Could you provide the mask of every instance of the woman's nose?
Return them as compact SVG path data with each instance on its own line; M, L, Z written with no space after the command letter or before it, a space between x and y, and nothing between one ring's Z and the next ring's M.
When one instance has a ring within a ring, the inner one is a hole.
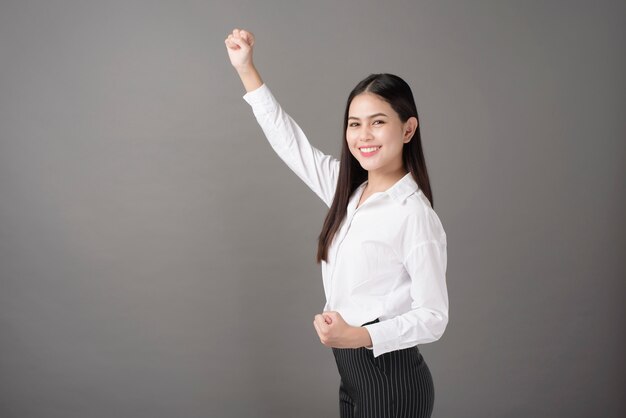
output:
M370 127L366 126L363 126L360 131L359 134L360 139L364 141L373 139L373 135L371 130Z

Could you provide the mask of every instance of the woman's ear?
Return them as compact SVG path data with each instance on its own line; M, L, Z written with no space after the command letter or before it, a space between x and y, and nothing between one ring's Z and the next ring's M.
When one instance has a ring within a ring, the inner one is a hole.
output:
M415 133L416 130L418 125L418 121L416 117L410 117L404 124L404 133L403 142L406 143L410 142L411 139Z

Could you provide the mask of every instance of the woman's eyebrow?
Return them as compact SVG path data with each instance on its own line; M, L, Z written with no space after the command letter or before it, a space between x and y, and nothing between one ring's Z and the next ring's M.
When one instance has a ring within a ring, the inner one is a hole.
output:
M371 115L367 118L373 118L379 116L383 116L387 117L387 115L383 113L377 113L372 115ZM349 116L348 119L354 119L359 120L359 118L354 116Z

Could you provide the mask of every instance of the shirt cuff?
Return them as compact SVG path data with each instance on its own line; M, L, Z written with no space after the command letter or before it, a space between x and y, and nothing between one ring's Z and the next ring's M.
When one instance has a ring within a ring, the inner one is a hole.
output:
M264 82L262 85L254 90L248 92L242 96L245 101L253 108L254 113L258 115L261 114L270 112L276 108L276 100L273 95L268 86Z
M397 336L397 332L395 329L395 325L392 320L388 320L366 325L364 326L370 334L372 342L372 348L374 357L377 357L385 353L399 349L399 340Z

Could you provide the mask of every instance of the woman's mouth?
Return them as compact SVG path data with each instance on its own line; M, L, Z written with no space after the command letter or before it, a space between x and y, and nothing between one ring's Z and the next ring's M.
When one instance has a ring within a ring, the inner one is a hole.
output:
M375 155L381 147L382 146L374 146L370 147L363 147L359 148L360 151L362 156L367 157L369 157Z

